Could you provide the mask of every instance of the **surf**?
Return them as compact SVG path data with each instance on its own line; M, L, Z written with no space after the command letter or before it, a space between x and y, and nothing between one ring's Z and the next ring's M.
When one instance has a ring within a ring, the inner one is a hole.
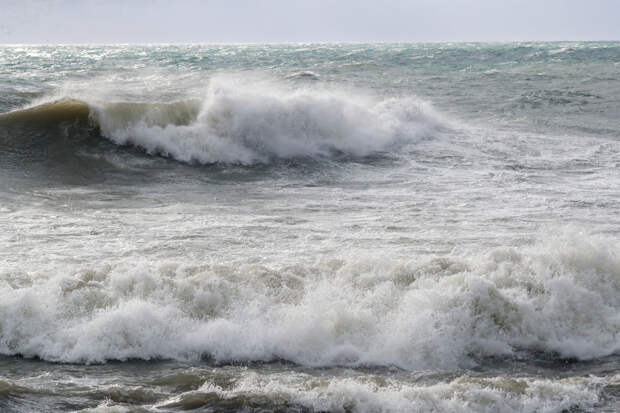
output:
M97 135L119 146L133 146L149 154L171 158L185 163L204 164L237 164L248 165L271 162L278 159L308 158L363 157L392 150L404 144L431 135L444 125L438 116L428 104L415 98L377 98L361 94L307 87L297 88L273 82L253 83L230 77L211 78L204 98L200 100L190 99L171 102L134 102L90 100L67 97L20 110L0 115L0 127L14 133L19 127L44 133L61 132L65 135Z
M268 266L223 261L218 264L161 262L149 263L142 259L122 258L85 268L69 265L44 273L22 272L0 286L0 332L0 354L33 357L55 362L89 363L133 359L211 360L215 362L287 360L303 366L396 366L406 370L471 368L487 357L515 357L542 352L553 360L591 360L617 353L620 260L618 240L568 227L521 248L498 248L479 254L408 261L390 256L361 259L353 254L292 265Z

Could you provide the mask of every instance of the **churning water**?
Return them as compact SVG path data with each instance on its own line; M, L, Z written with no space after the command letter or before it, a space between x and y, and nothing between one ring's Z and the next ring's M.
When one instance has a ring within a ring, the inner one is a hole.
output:
M212 46L8 46L0 48L0 274L0 408L4 411L155 411L198 410L398 412L402 411L513 412L616 411L620 404L620 43L514 43L506 44L320 44Z

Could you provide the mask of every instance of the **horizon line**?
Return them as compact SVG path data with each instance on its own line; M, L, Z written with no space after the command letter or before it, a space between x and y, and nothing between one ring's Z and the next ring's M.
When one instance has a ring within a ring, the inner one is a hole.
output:
M356 44L360 45L367 44L473 44L479 44L483 43L492 44L523 43L607 43L620 42L620 39L583 40L577 39L565 39L563 40L461 40L457 41L445 40L385 41L354 41L350 40L342 41L294 41L236 42L148 42L86 42L82 43L78 42L38 42L8 43L0 42L0 46L158 46L193 45L232 46L261 45L300 45L321 44L325 45L330 44Z

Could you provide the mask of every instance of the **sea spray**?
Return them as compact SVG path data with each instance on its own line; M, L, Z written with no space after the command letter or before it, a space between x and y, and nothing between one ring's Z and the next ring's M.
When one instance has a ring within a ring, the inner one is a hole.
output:
M263 80L252 82L233 76L220 75L209 80L206 95L202 101L188 100L164 103L98 101L94 99L83 101L78 97L64 98L0 116L0 126L21 125L25 122L51 128L75 121L85 123L88 119L91 128L97 128L101 135L120 145L133 145L151 154L160 155L191 163L235 163L242 164L267 163L274 159L309 158L326 158L341 156L361 157L380 152L388 152L401 146L438 133L447 123L426 103L413 97L401 98L380 98L353 92L346 92L320 87L292 87L281 82Z
M0 46L0 411L172 411L177 409L299 411L399 412L403 411L510 412L619 411L618 280L620 118L618 114L620 44L616 42L493 43L489 44L379 44Z
M229 266L224 264L197 267L169 264L158 266L121 261L97 268L78 270L70 268L38 276L28 273L21 275L33 283L2 283L0 311L2 326L1 352L56 361L87 363L134 358L195 359L206 357L221 362L238 360L263 361L282 359L309 366L397 366L410 370L434 368L451 369L472 365L480 357L513 355L522 350L554 354L566 358L589 359L610 355L619 350L620 245L614 239L568 230L529 247L497 249L477 257L440 257L423 262L358 261L345 256L340 263L328 262L276 268L251 265Z

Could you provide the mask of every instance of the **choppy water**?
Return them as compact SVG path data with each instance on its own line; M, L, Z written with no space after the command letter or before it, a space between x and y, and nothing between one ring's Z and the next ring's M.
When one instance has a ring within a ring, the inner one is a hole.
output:
M281 45L201 46L1 46L0 52L0 178L0 409L4 411L170 411L194 409L210 411L508 411L512 412L617 411L620 400L620 43L516 43L508 44Z

